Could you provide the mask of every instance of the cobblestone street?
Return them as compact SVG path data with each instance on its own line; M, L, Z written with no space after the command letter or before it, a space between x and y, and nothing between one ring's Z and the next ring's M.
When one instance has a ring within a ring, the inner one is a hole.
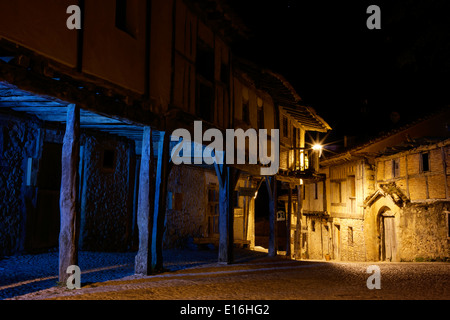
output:
M166 254L168 272L152 276L138 276L133 274L132 254L118 255L109 267L104 267L103 275L94 276L94 271L82 273L82 288L78 290L69 290L52 285L40 290L36 287L27 293L17 291L18 287L9 283L9 291L16 288L17 295L7 295L8 286L0 287L4 297L15 299L36 299L127 300L356 300L450 300L450 263L380 263L325 262L321 261L291 261L281 257L269 258L264 253L241 250L236 251L236 263L232 265L222 265L215 262L216 250L204 251L174 251ZM367 289L367 279L372 275L366 272L369 265L379 265L381 272L381 289ZM108 261L108 255L98 254L96 259ZM123 264L128 259L131 264ZM109 259L114 255L110 254Z

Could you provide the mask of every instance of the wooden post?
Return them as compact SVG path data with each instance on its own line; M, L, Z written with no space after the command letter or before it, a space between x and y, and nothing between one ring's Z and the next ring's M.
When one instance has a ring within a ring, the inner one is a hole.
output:
M72 265L78 265L78 248L80 217L78 201L79 183L78 171L80 147L80 109L78 105L70 104L67 109L67 120L62 152L62 171L60 195L60 224L59 247L59 282L65 284L70 275L67 272L67 268Z
M163 268L163 239L165 228L166 202L167 194L167 189L169 170L169 162L170 156L169 152L170 142L170 134L164 132L160 132L160 138L158 146L158 157L156 177L155 188L155 195L154 214L153 221L151 253L152 259L151 267L153 271L161 271Z
M291 252L291 217L292 197L292 190L290 185L288 185L289 189L288 196L288 208L286 216L286 256L290 258Z
M305 186L303 185L299 185L297 191L298 202L297 219L297 229L299 233L298 237L299 237L298 251L297 258L298 259L302 259L302 243L303 239L302 224L302 220L303 200L303 188L305 188Z
M153 207L154 203L153 198L154 194L154 190L152 182L153 178L152 144L152 131L150 127L144 127L141 160L139 178L138 203L137 216L137 222L139 230L139 249L135 259L135 273L147 275L151 273L151 255L149 251L151 247L151 235L153 224Z
M221 263L225 263L230 264L234 262L234 254L233 250L234 244L234 209L233 200L234 190L237 180L237 174L236 169L230 167L224 164L221 165L215 164L216 171L219 182L219 229L219 252L218 261Z
M268 256L273 257L277 255L276 238L276 220L275 213L276 215L277 193L277 182L275 176L270 178L266 176L266 185L268 190L269 196L269 208L270 212L269 221L269 241Z
M248 196L245 196L244 199L244 204L243 227L243 238L246 242L248 239L248 230L249 220L250 202L252 201L252 197ZM249 177L245 183L245 187L251 187L252 185L251 177L250 179Z

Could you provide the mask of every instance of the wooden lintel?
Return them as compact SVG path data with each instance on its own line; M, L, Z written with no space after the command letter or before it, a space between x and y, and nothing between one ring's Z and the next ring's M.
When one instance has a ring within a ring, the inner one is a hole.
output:
M26 69L26 68L5 63L0 61L0 81L6 82L19 89L39 95L43 96L47 99L76 104L82 109L87 110L119 120L142 125L148 125L156 129L161 130L163 126L162 115L159 115L143 108L144 101L134 106L129 106L124 102L118 101L115 97L97 93L104 92L105 88L80 89L80 80L62 79L56 80Z

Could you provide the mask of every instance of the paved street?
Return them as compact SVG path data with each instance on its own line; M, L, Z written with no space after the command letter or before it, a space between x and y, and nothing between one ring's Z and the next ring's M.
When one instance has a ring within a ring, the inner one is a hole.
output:
M223 265L207 260L203 263L188 265L184 268L152 276L142 276L130 275L120 279L105 282L87 283L83 280L81 290L70 290L53 286L45 290L29 293L12 299L36 299L129 300L266 300L349 300L419 299L424 300L433 299L450 300L450 263L358 263L311 261L291 261L281 257L269 258L264 254L238 251L236 263L232 265ZM367 279L372 275L367 272L367 267L374 264L379 266L381 272L380 289L367 289ZM215 257L215 252L211 251L211 258ZM209 253L203 253L203 258L207 257Z

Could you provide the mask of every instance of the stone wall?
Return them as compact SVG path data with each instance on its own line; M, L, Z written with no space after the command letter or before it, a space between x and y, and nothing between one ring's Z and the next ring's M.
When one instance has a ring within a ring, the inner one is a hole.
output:
M134 189L134 167L135 157L133 156L134 144L110 137L97 137L84 135L83 144L81 182L81 223L80 246L81 250L100 251L125 251L131 246L132 234L133 208L132 196Z
M336 256L336 248L335 251L335 258L344 261L366 261L365 244L366 243L363 230L363 220L359 219L334 219L332 229L333 227L333 237L335 238L334 242L336 246L337 238L337 226L339 226L340 239L338 256Z
M328 231L326 222L325 225L320 218L313 216L307 216L307 231L306 233L307 237L306 244L307 242L306 258L311 259L319 260L324 258L326 254L331 254L332 252L328 246L328 240L331 240L331 235Z
M196 237L203 237L207 236L207 220L206 213L208 200L207 189L209 183L218 183L215 173L210 172L200 168L184 166L185 165L176 166L174 165L170 173L168 185L168 197L172 197L168 201L168 208L166 212L166 230L164 238L164 248L182 247L186 246Z
M399 253L401 261L450 261L450 239L448 236L448 212L450 212L450 203L446 202L437 202L432 204L410 204L405 207L400 214L399 235Z
M37 153L36 143L39 139L40 132L36 123L19 119L12 116L2 116L0 119L0 255L10 255L24 250L25 246L26 218L26 206L31 204L34 197L34 187L26 187L26 174L28 157L36 157Z
M449 178L448 162L450 162L450 143L448 140L438 144L427 146L422 146L407 152L399 153L394 155L377 158L377 183L390 183L394 182L401 192L407 196L413 202L422 202L430 200L437 200L449 198L448 190L449 188L448 182ZM393 164L397 161L399 169L397 175L394 176ZM425 153L429 160L423 160L420 156ZM423 168L423 161L427 161L427 170Z
M307 221L307 259L332 259L346 261L366 261L365 240L363 224L363 220L357 219L334 218L332 221L315 216L308 216Z

